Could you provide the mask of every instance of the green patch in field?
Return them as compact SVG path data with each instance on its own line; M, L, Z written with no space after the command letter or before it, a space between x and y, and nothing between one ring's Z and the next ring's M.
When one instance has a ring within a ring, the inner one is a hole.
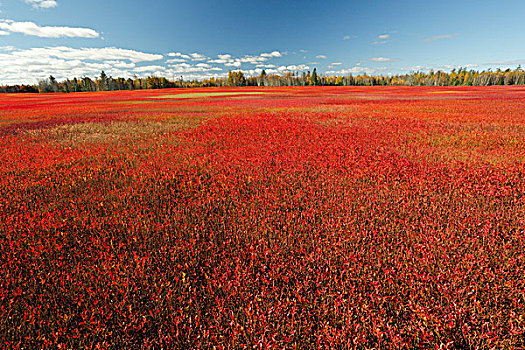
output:
M187 93L171 95L153 96L148 98L157 99L175 99L192 98L215 97L226 96L249 95L257 95L270 94L266 92L206 92L204 93Z

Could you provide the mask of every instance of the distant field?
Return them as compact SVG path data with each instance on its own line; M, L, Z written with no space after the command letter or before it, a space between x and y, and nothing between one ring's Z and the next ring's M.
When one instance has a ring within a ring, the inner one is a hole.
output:
M149 98L160 98L158 99L165 98L171 99L184 98L192 98L215 97L227 96L248 95L259 95L268 94L268 92L255 92L210 92L190 93L186 93L169 95L155 96Z
M456 91L450 90L452 91L430 91L430 93L444 94L453 93L465 93L465 91Z
M55 94L0 94L0 348L219 349L241 348L474 349L525 348L525 87L492 87L318 87L191 89Z

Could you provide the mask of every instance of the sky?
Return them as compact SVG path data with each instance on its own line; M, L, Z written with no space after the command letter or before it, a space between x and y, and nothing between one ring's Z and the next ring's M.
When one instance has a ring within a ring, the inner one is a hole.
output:
M358 1L328 0L147 0L0 0L0 84L34 83L51 75L58 79L99 75L102 70L114 77L144 77L149 75L164 76L170 79L199 79L225 76L229 70L242 70L246 76L259 75L263 68L268 73L301 72L316 69L319 73L343 75L354 74L396 74L414 71L445 70L462 67L479 70L525 66L525 0L442 0L438 1L416 0L362 0Z

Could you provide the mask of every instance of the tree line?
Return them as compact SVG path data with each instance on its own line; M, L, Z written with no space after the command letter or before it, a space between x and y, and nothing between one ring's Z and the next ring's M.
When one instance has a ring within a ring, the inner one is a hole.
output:
M312 72L286 72L281 75L275 74L267 74L264 69L259 76L246 77L242 71L229 71L227 77L196 80L176 80L163 77L150 76L145 78L113 78L102 71L99 77L92 79L87 77L68 79L59 82L52 76L42 80L36 85L26 84L22 85L0 86L0 92L9 93L38 92L42 93L57 92L77 92L173 88L208 87L246 86L374 86L378 85L389 86L468 86L477 85L481 86L496 85L525 85L525 71L519 66L514 70L508 69L504 70L498 69L494 71L490 69L481 71L469 70L465 68L454 69L450 72L439 71L421 72L414 72L398 75L370 75L366 74L352 75L332 75L318 74L315 67Z

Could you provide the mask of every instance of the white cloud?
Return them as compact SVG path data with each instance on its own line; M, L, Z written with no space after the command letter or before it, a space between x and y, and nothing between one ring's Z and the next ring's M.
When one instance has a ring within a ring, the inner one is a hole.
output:
M198 64L194 66L190 64L186 63L182 63L180 64L170 65L169 68L168 72L172 74L189 73L201 72L222 71L222 68L216 67L211 66L204 63L198 63Z
M282 72L301 71L310 69L310 67L306 65L302 64L298 64L300 65L293 65L283 66L279 66L277 69L277 71Z
M449 71L453 69L464 68L475 68L480 66L477 64L465 64L463 65L448 65L428 66L424 66L418 65L399 69L400 71L409 72L423 71L438 70L444 71L448 70Z
M337 67L338 66L342 65L342 63L340 62L335 62L331 63L328 67L329 69L333 69Z
M141 73L152 72L165 71L166 69L164 66L152 65L148 66L145 66L137 67L132 70L135 72Z
M229 60L225 59L216 59L214 60L210 60L206 62L211 63L225 64L229 62Z
M11 61L8 65L4 65L5 59L13 59L12 55L8 55L0 54L0 75L2 78L1 84L35 83L39 80L47 77L52 74L58 79L72 78L73 76L79 77L87 75L92 76L98 75L102 69L109 75L120 76L125 76L127 73L107 62L87 62L79 60L67 60L55 58L19 58L18 56L16 61Z
M175 63L186 62L186 60L181 58L173 58L165 61L167 62L165 63Z
M173 57L179 57L185 59L191 59L192 57L188 55L180 53L181 52L177 52L175 53L168 53L168 56Z
M193 67L188 63L181 63L179 64L169 65L169 67L176 69L185 69Z
M388 62L392 61L392 59L383 57L374 57L369 59L371 60L369 61L378 62Z
M208 63L216 63L223 64L227 63L231 60L232 56L229 54L219 54L217 57L219 58L214 60L209 60Z
M243 64L239 61L232 61L234 62L230 62L223 64L226 66L232 67L236 67L237 68L241 66Z
M246 55L242 57L234 57L229 54L219 54L216 59L208 60L207 63L213 63L222 64L228 67L233 67L238 68L245 64L259 65L271 59L283 57L282 56L287 53L282 53L278 51L274 51L269 53L262 53L258 55Z
M0 20L0 29L4 32L18 33L45 38L73 37L82 38L95 38L99 37L99 33L92 29L86 28L65 27L55 26L40 26L32 22L17 22L10 20Z
M150 54L137 51L111 47L105 48L89 48L51 47L24 49L18 49L10 47L0 47L0 84L7 84L34 83L47 77L51 74L58 79L87 76L98 76L103 69L108 75L126 77L131 77L138 63L159 60L163 55Z
M201 79L213 77L222 77L225 73L222 68L212 66L203 62L193 65L185 62L166 66L162 64L156 65L148 65L138 66L142 62L153 61L163 59L162 55L152 54L117 48L89 48L77 49L66 47L50 47L26 49L19 49L5 46L0 48L0 84L36 83L52 74L58 80L69 78L87 76L94 77L99 75L102 69L110 76L127 78L136 75L143 76L152 75L169 77L176 77L183 75L184 79Z
M263 68L270 74L283 74L287 72L303 71L311 68L307 65L301 64L276 66L271 60L285 54L277 51L255 55L246 55L239 57L235 57L229 54L218 55L216 60L210 60L205 56L198 53L187 54L179 52L171 52L165 55L166 61L162 55L112 47L98 48L74 48L62 46L21 49L8 46L0 46L0 84L36 83L52 74L58 81L68 78L88 76L92 77L99 76L102 69L108 76L129 78L135 75L142 76L154 75L172 78L183 76L184 79L199 79L224 77L227 73L228 68L237 70L249 65L254 65L253 69L249 67L244 71L259 75ZM221 65L215 65L210 61L220 61ZM197 62L203 58L208 61Z
M325 59L328 57L325 55L319 55L315 57L318 59Z
M259 56L254 56L248 55L241 58L235 59L235 61L240 61L238 62L245 63L256 64L262 62L264 62L268 60L268 58Z
M513 60L505 61L493 62L485 63L482 65L491 66L502 66L521 65L525 65L525 59L516 59L518 60Z
M55 0L25 0L26 3L30 4L35 8L47 9L48 8L53 8L59 5L58 4Z
M428 71L432 69L431 67L418 65L416 66L414 66L406 68L402 68L399 70L404 71L408 71L412 72L417 71Z
M459 35L457 34L449 34L447 35L438 35L429 37L423 40L423 42L428 42L436 40L450 38L456 37Z
M350 38L350 36L349 35L345 35L343 38L343 40L349 40Z
M346 69L342 69L337 71L331 70L333 71L327 71L326 74L335 75L360 74L366 73L369 74L373 74L383 72L387 69L386 67L372 68L362 67L358 66L354 66L354 67Z
M263 53L259 56L264 57L270 58L277 57L282 57L282 54L278 51L274 51L270 53Z
M135 63L131 62L119 61L105 61L105 63L117 68L124 68L129 69L134 68L136 67Z
M466 64L464 65L442 65L435 67L438 69L444 69L449 70L461 68L474 68L479 66L476 64Z
M242 73L248 76L255 76L260 75L263 69L259 68L255 68L257 69L243 70L241 70Z
M171 52L167 54L167 56L172 57L176 57L172 59L167 63L180 62L185 62L186 60L199 61L204 61L210 58L201 54L197 53L184 54L180 52Z
M302 49L300 49L299 52L303 53L307 53L309 51Z
M387 43L390 36L389 34L380 34L382 35L378 35L377 40L372 44L376 45L380 45L385 44Z
M10 34L10 33L6 31L0 30L0 36L5 36Z
M56 47L34 48L24 50L20 50L13 52L13 55L24 57L53 57L65 59L94 60L128 60L135 63L139 62L160 60L164 56L157 54L151 54L133 50L112 47L98 48L81 48L79 49L61 46Z
M210 59L209 58L205 56L198 53L191 53L190 56L191 56L191 60L196 61L204 61L208 59Z

